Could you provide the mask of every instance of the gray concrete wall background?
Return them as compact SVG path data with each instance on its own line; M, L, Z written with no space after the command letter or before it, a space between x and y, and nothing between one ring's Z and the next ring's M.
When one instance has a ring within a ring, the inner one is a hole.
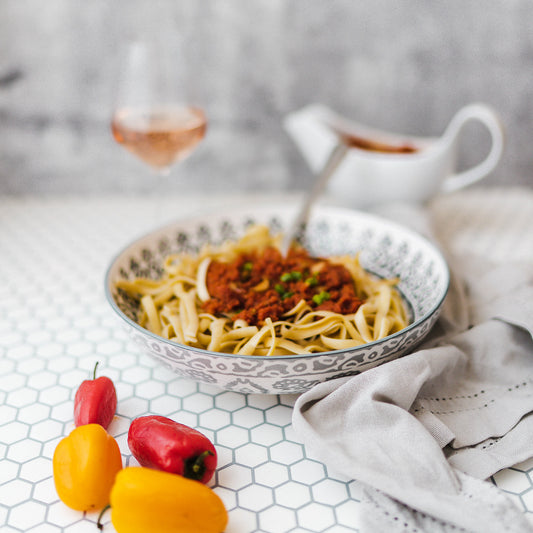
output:
M533 185L533 3L529 0L455 0L429 2L425 0L327 0L127 0L46 0L0 0L0 193L47 193L150 192L155 182L148 169L112 141L109 125L121 44L129 37L143 32L178 33L187 41L189 79L205 101L210 121L208 135L196 153L173 171L165 186L178 190L224 192L231 186L241 191L294 190L305 186L309 177L307 167L281 125L283 115L317 101L368 125L418 135L440 135L457 109L473 101L483 101L498 110L507 131L507 148L499 166L484 183ZM483 133L474 128L466 132L461 164L466 165L482 157L488 141Z

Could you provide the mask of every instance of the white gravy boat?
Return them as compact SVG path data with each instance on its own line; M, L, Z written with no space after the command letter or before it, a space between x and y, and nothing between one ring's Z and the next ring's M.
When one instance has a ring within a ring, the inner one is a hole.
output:
M378 130L345 119L324 106L312 105L287 116L284 125L314 172L319 172L341 136L349 143L350 149L328 184L328 193L341 203L353 207L366 207L381 203L396 201L423 203L437 194L458 190L482 179L494 169L501 157L504 145L504 133L499 118L493 110L484 104L476 103L461 108L452 119L440 138L407 136ZM468 121L479 121L486 127L491 137L491 145L488 155L480 163L464 171L456 172L460 133Z

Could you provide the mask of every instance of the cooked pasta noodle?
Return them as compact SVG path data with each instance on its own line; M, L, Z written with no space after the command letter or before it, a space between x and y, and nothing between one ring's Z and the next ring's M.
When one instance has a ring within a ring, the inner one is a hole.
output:
M268 268L278 273L269 277L262 271L248 289L247 302L259 295L267 301L260 310L240 309L243 300L219 311L244 291L238 284L238 276L249 280L269 252L274 259L279 256L280 237L271 235L266 226L255 225L250 228L240 240L215 247L207 244L198 254L173 254L164 259L162 277L158 280L140 278L117 281L117 288L139 301L139 324L154 333L182 344L212 351L244 355L268 356L302 354L350 348L381 339L408 326L408 313L396 287L398 279L380 279L365 271L360 264L357 256L332 257L327 259L311 258L302 251L293 261L303 259L305 267L281 273L273 260ZM338 286L344 272L349 273L349 281L337 290L323 289L328 269L332 270L329 275ZM231 267L234 274L217 289L215 281L217 272L224 272ZM276 298L291 308L271 313L269 306ZM310 296L305 298L293 292L298 288ZM338 312L339 305L350 312ZM216 290L222 295L216 299Z

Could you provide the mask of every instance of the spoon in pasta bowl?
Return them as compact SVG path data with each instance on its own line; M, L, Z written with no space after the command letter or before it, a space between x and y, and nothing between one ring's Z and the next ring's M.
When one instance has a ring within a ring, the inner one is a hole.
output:
M284 234L281 246L281 254L285 257L294 241L301 237L310 214L313 204L322 193L329 180L344 158L350 147L341 136L339 140L332 150L324 166L316 178L311 188L307 194L291 224Z

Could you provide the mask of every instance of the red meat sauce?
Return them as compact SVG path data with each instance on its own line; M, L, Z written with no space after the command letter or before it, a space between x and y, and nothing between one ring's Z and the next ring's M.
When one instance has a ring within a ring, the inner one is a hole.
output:
M250 325L262 325L268 316L275 322L303 299L315 310L327 310L342 314L354 313L363 302L357 297L353 280L349 272L344 266L331 263L326 259L311 257L305 249L292 249L284 259L278 249L270 247L259 253L242 254L230 263L213 261L209 265L206 277L207 288L211 298L203 304L203 310L216 316L229 316L232 320L243 319Z

